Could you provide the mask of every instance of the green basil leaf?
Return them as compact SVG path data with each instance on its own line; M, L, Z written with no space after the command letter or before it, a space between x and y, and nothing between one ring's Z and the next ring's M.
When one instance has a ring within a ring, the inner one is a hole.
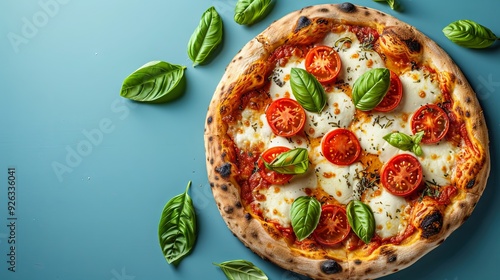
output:
M192 61L194 66L205 63L209 57L213 54L215 49L219 46L222 41L223 35L223 23L221 18L214 7L209 7L202 15L199 24L191 36L188 45L188 56Z
M464 47L469 48L486 48L492 45L495 41L500 39L491 30L486 27L479 24L471 20L459 20L449 24L442 30L444 34L448 39L457 44Z
M353 200L348 203L346 210L349 223L355 234L362 240L367 244L371 241L375 231L375 220L372 212L369 206L365 204L358 200Z
M308 237L316 228L319 222L321 214L321 204L316 198L308 196L301 196L294 200L291 206L290 214L292 227L299 241L301 241Z
M384 2L388 4L392 10L400 10L400 5L398 0L372 0L375 2Z
M352 93L353 102L356 108L363 111L367 111L371 110L377 106L382 100L386 94L390 86L390 71L386 68L376 68L370 70L366 72L356 80L353 86Z
M142 66L127 77L122 84L120 95L123 97L139 102L154 103L164 103L176 99L184 93L185 89L185 77L184 73L186 68L185 66L171 64L163 61L152 61Z
M264 165L269 169L277 172L283 174L293 174L293 175L306 173L309 165L308 150L304 148L295 148L283 153L279 154L270 164L264 161Z
M221 269L229 280L268 280L268 278L264 272L252 263L248 261L244 260L232 260L216 264L218 263L212 263L215 265L221 268Z
M185 191L185 192L174 197L166 203L162 213L158 228L159 242L163 253L167 262L175 265L179 264L181 260L191 252L195 244L197 232L196 216L191 197L187 194L191 184L190 180Z
M274 5L274 0L239 0L236 4L234 18L235 22L241 25L251 25L259 21L265 17L272 9Z
M290 83L292 92L296 99L302 106L306 110L312 112L320 113L326 105L326 95L323 87L315 77L311 74L305 70L300 68L292 68L290 74Z
M415 155L420 156L424 153L423 152L420 146L421 141L425 132L421 131L414 135L415 136L410 136L404 133L398 132L393 132L386 135L382 138L385 140L391 145L404 151L412 151Z

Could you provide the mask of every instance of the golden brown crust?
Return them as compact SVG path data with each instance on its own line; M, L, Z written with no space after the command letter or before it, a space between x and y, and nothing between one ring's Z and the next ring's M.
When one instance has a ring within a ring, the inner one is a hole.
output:
M229 229L248 247L260 256L269 260L286 269L301 273L315 279L358 279L375 278L395 272L410 265L441 243L470 216L485 187L490 168L488 134L481 107L471 87L462 73L449 56L433 41L413 27L393 17L376 10L346 3L313 6L291 13L276 21L242 48L227 67L225 73L217 87L208 109L205 130L205 143L208 177L217 206ZM464 121L463 136L467 135L475 154L461 153L459 163L462 177L456 181L458 193L447 207L436 206L428 202L429 207L422 210L413 221L416 231L400 245L387 244L380 246L371 255L366 255L360 250L351 252L334 260L310 259L290 249L285 241L271 237L262 222L246 211L241 202L240 189L234 178L237 171L234 165L235 155L227 135L227 122L224 118L231 115L234 110L238 110L239 92L251 90L262 85L270 69L263 61L279 46L297 38L308 38L313 36L296 36L297 32L310 32L310 28L301 29L301 24L311 24L304 20L316 18L330 19L330 22L315 22L315 34L323 31L323 24L329 28L330 24L343 22L373 27L381 34L380 45L381 51L386 54L388 65L397 65L400 60L408 60L432 66L451 88L447 88L453 101L453 111Z

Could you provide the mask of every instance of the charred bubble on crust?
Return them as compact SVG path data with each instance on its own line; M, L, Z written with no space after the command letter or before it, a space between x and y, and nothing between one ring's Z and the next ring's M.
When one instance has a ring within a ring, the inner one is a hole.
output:
M421 50L421 45L417 40L413 39L406 39L408 40L404 40L404 42L410 51L417 53L419 53Z
M252 217L250 213L246 213L244 216L247 221L249 221L253 218Z
M389 255L387 258L387 262L389 263L393 263L393 262L397 261L397 255L395 254L391 254L393 255Z
M230 176L231 172L231 165L230 163L226 163L221 166L216 168L215 167L215 171L220 174L223 178L226 178Z
M332 260L327 260L321 263L321 271L325 273L326 274L334 274L342 272L342 268L336 261Z
M475 179L471 179L466 185L466 188L469 189L473 188L475 184Z
M341 3L339 7L341 11L348 13L352 13L356 11L356 6L354 4L347 2L343 2L345 3Z
M224 212L226 212L228 214L232 214L234 210L235 209L231 206L226 206L223 208Z
M242 205L240 201L238 201L237 203L236 201L235 207L238 208L242 208Z
M213 117L211 116L210 115L207 119L207 124L211 124L213 121Z
M362 263L362 261L358 259L356 259L355 261L354 259L354 264L359 265L363 264Z
M425 217L420 224L420 228L422 229L422 236L427 239L437 234L441 231L443 224L443 216L440 211L437 210L432 212Z
M295 32L297 32L303 28L309 26L312 22L309 18L305 16L302 16L298 19L297 24L297 25L294 31Z
M228 190L228 186L226 184L222 184L221 187L221 188L223 191L227 191Z

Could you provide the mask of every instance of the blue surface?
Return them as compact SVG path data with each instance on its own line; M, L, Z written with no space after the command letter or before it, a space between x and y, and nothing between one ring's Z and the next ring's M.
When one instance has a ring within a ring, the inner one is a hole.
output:
M261 22L250 27L239 26L233 20L234 0L196 1L146 0L142 1L50 0L1 0L0 8L0 279L70 279L135 280L154 279L224 279L223 273L211 263L235 259L246 259L257 265L273 280L306 279L285 271L258 257L240 243L229 231L220 217L207 182L203 141L204 120L208 104L225 67L241 47L273 21L297 9L327 1L278 1L273 11ZM354 3L382 10L411 24L441 45L463 70L479 97L488 123L491 143L500 143L500 41L488 50L468 50L453 44L442 35L441 28L458 19L473 19L500 34L498 15L500 2L483 0L470 1L400 0L405 10L397 14L381 3L365 0L353 0ZM500 216L500 195L497 188L500 152L497 145L492 144L492 173L484 195L470 219L443 244L409 268L383 279L437 279L441 280L500 279ZM160 105L137 104L121 98L119 92L123 78L150 60L162 60L187 66L187 89L185 95L172 103ZM172 197L184 191L188 181L193 181L191 192L198 217L199 235L194 251L177 267L167 264L158 245L157 226L164 204ZM187 43L203 12L213 5L224 20L225 39L220 53L210 64L193 68L186 51ZM16 182L15 212L10 215L8 208L8 168L15 168ZM10 243L15 236L15 272L10 271ZM15 221L15 231L8 228Z

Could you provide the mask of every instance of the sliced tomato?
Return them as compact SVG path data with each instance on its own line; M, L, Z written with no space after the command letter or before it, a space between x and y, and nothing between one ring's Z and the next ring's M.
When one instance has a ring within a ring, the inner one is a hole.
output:
M390 70L390 87L388 91L382 100L374 109L375 111L384 112L388 112L394 110L400 103L402 99L403 93L403 89L402 84L397 74Z
M423 176L422 171L422 167L418 159L410 154L400 154L395 156L385 163L381 171L380 181L387 191L398 196L406 196L411 194L421 186Z
M315 76L320 83L329 83L335 80L339 73L341 68L341 60L339 54L332 48L328 46L317 46L308 51L305 58L305 67L307 71Z
M450 121L445 111L436 104L427 104L420 107L413 115L411 121L411 129L414 134L421 131L424 131L424 135L421 142L427 144L436 143L440 141L447 133L450 125Z
M280 185L288 182L294 175L288 174L281 174L265 167L264 161L270 163L280 154L290 150L289 148L281 146L275 146L264 151L258 161L258 168L259 172L263 179L272 184Z
M339 243L345 239L348 235L351 229L348 220L345 209L340 206L330 204L326 204L322 206L322 210L319 222L313 234L314 239L319 243L326 246L331 246Z
M328 161L337 165L349 165L355 162L359 157L361 153L361 147L359 141L355 135L351 131L342 128L338 128L327 133L323 138L321 143L321 147L323 155Z
M300 104L296 101L290 98L281 98L272 102L269 106L266 111L266 118L274 134L281 136L287 137L292 136L296 134L302 130L305 124L306 118L306 114L304 110Z

